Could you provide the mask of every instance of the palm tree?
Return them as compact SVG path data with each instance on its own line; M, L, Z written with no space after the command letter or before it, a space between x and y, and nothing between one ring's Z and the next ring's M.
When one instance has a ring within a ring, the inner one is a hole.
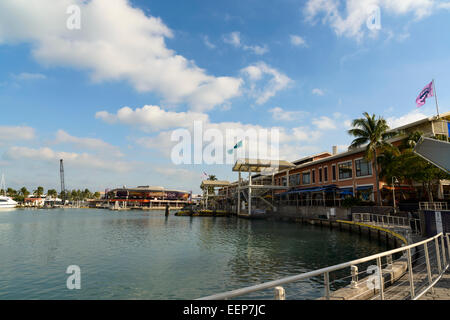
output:
M28 197L30 193L27 189L26 187L22 187L20 190L21 195L25 198L27 198Z
M381 207L381 193L379 189L379 176L378 172L377 149L394 149L394 147L389 143L386 140L396 135L396 132L388 132L389 127L385 119L378 117L377 119L374 113L371 117L367 112L363 112L364 118L355 119L352 123L353 128L347 132L355 137L350 146L352 148L357 148L366 145L365 150L365 159L368 161L373 161L373 165L375 169L376 182L377 188L377 202Z
M35 196L40 197L41 197L41 194L42 196L44 192L44 188L42 186L38 186L36 190L33 192Z

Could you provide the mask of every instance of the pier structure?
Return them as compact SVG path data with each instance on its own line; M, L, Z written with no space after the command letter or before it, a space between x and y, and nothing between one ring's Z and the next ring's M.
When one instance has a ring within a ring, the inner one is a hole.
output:
M228 187L230 186L230 181L208 180L203 180L201 184L201 188L203 191L202 201L203 209L207 210L214 209L218 209L217 206L219 204L220 209L227 209L227 202L219 200L227 200L230 195L229 193L230 191ZM218 188L225 190L225 193L219 192ZM211 203L210 199L212 199L214 203Z
M258 203L255 203L255 207L252 206L252 200L257 200L274 211L276 211L273 201L274 197L274 191L279 190L283 191L289 189L289 183L285 186L275 185L275 174L281 170L286 170L286 177L289 178L289 169L295 167L294 164L285 160L276 160L250 159L246 158L244 159L238 159L233 167L233 172L238 172L237 193L237 216L247 216L258 215L259 211L264 214L264 209L258 208ZM242 179L242 173L248 173L248 180L246 181ZM247 209L241 201L241 194L247 202Z

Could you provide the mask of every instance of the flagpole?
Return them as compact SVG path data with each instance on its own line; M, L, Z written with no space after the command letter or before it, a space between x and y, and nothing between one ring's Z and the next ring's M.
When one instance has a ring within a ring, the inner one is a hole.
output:
M435 81L433 78L432 83L433 81L433 87L435 99L436 102L437 116L439 119L439 114L438 103L437 94L435 86Z

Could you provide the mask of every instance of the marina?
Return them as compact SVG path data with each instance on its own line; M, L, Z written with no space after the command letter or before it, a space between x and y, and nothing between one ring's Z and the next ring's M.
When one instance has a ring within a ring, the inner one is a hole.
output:
M219 217L205 219L185 217L164 216L164 211L133 211L117 212L106 210L84 209L58 209L46 210L17 209L0 213L0 255L8 258L0 260L0 277L2 285L0 289L0 299L195 299L207 295L303 272L380 252L386 249L385 243L374 242L358 235L310 225ZM67 290L65 269L72 264L80 265L82 277L82 290ZM301 284L298 292L305 298L315 298L317 293L310 291L320 283L312 281Z

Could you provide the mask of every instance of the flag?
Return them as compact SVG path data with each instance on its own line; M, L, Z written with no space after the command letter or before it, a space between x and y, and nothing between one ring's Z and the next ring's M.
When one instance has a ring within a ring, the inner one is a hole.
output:
M240 141L231 149L227 151L229 153L227 154L232 154L234 150L239 148L242 147L242 140Z
M426 102L426 100L429 96L430 97L434 96L433 87L433 81L432 81L423 89L419 95L416 100L416 106L419 107L423 106Z

